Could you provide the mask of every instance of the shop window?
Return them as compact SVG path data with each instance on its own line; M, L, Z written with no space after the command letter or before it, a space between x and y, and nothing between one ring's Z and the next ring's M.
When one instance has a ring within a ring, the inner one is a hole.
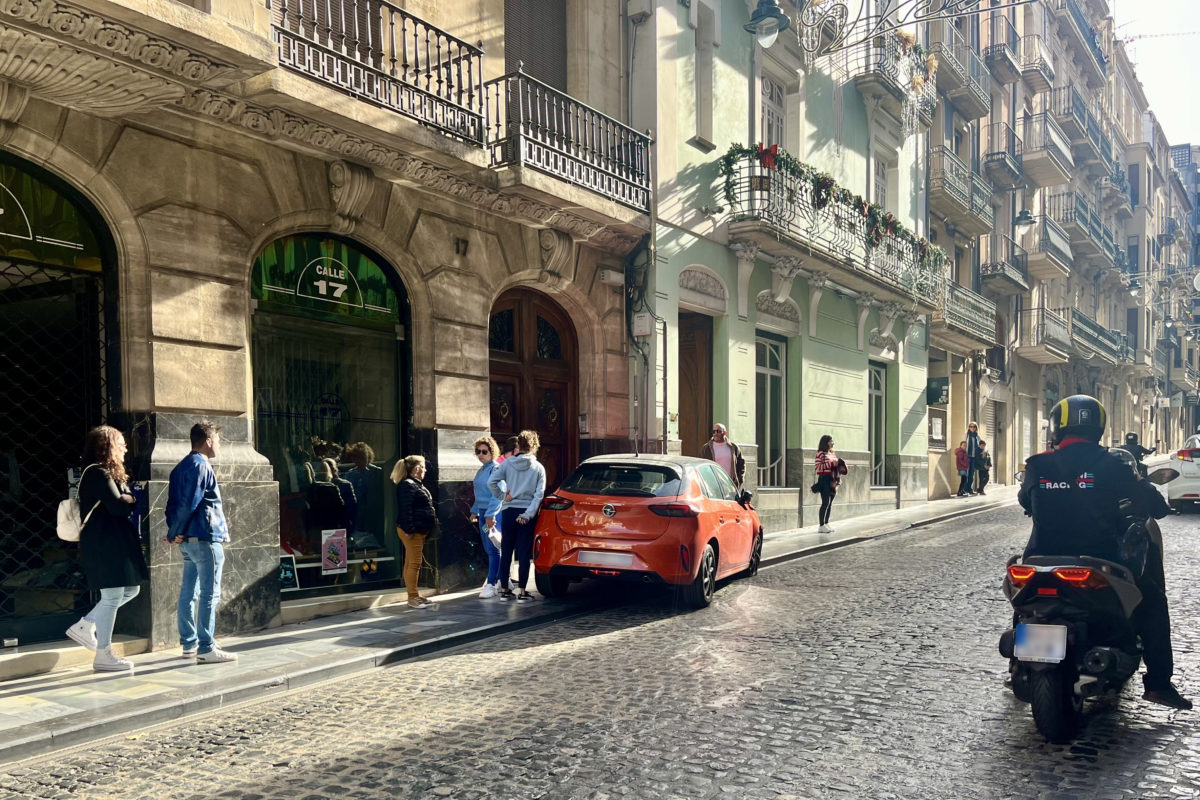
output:
M404 354L399 343L402 303L382 265L352 245L334 238L310 235L282 239L269 245L255 262L251 289L257 304L253 322L253 351L256 448L270 460L280 487L280 531L285 597L365 589L400 578L402 556L392 523L393 492L386 478L400 453L402 399L400 391Z

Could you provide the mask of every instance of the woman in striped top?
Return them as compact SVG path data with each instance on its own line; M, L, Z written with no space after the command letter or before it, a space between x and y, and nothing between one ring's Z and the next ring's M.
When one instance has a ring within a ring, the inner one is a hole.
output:
M829 525L832 503L840 483L840 476L845 473L841 461L833 449L834 442L832 436L824 435L820 439L815 461L817 480L821 501L818 532L825 533L833 532Z

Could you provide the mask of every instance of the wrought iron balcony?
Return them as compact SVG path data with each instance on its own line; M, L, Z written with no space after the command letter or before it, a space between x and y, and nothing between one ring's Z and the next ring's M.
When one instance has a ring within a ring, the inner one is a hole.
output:
M980 239L981 257L980 275L982 287L995 295L1004 296L1026 293L1029 289L1029 275L1027 269L1027 252L1009 237L998 233L993 233Z
M1114 161L1111 168L1110 174L1100 179L1101 194L1106 208L1122 220L1128 220L1132 215L1132 205L1131 190L1126 171L1119 161Z
M966 69L968 80L960 87L946 91L947 96L965 119L972 120L985 116L991 111L991 77L984 63L970 45L961 44L955 54L957 59Z
M734 157L724 156L721 169L728 165L725 196L732 207L729 223L730 235L757 243L769 256L803 255L819 258L838 283L855 290L898 301L915 302L931 310L943 302L945 274L940 251L908 234L888 234L883 219L874 212L864 213L862 201L831 183L821 183L820 178L768 166L754 155Z
M1108 59L1101 46L1096 28L1089 22L1083 11L1075 0L1056 0L1056 10L1060 19L1068 21L1067 30L1072 33L1079 48L1087 53L1088 57L1079 59L1079 63L1090 66L1088 74L1092 75L1097 83L1102 83L1107 72Z
M480 145L484 142L484 100L481 50L437 28L385 0L280 0L272 5L273 35L277 44L280 65L360 99L394 111L451 136Z
M1017 354L1036 363L1043 364L1058 364L1067 362L1072 346L1068 324L1062 316L1049 309L1043 308L1033 308L1022 312L1018 318L1018 341Z
M1102 228L1098 212L1079 192L1068 192L1051 196L1046 203L1050 214L1067 232L1070 237L1071 249L1076 257L1085 258L1099 256L1102 251Z
M1123 335L1119 339L1117 333L1105 328L1078 308L1060 309L1059 313L1069 315L1072 339L1080 356L1086 359L1095 359L1114 365L1120 358L1124 348Z
M985 50L985 60L992 74L1001 85L1013 84L1021 77L1022 68L1019 56L1020 39L1012 22L1003 14L994 12L989 21L989 43Z
M851 71L860 94L877 98L891 115L916 129L927 129L931 124L937 101L936 74L929 72L926 60L894 34L884 34L851 50Z
M1069 181L1073 167L1070 143L1052 115L1047 113L1041 113L1022 120L1022 137L1024 146L1022 168L1029 188L1037 188L1060 185Z
M966 86L969 79L966 65L959 58L958 50L964 45L962 36L951 19L941 19L930 22L930 53L938 60L937 81L937 88L943 92L960 89Z
M998 341L996 334L996 303L954 282L947 282L945 298L941 307L933 312L931 336L939 345L947 348L968 351L996 345Z
M1040 280L1049 280L1063 278L1069 274L1073 264L1073 257L1069 235L1066 231L1052 216L1040 215L1035 219L1035 225L1026 236L1026 242L1031 241L1028 257L1028 266L1030 275Z
M565 94L519 71L485 83L489 111L488 142L493 166L526 166L589 190L635 210L648 212L650 205L650 138Z
M1042 37L1038 35L1030 35L1021 38L1022 62L1022 76L1031 93L1038 94L1049 91L1055 78L1055 71L1052 57Z
M953 220L965 215L971 209L971 186L969 169L950 149L944 146L931 148L930 157L930 205L936 212Z
M966 235L971 236L985 234L992 230L994 225L994 210L991 202L994 192L992 185L985 177L977 172L972 171L970 175L971 181L971 209L969 214L960 221L960 228Z
M984 156L984 166L988 177L994 185L1004 188L1013 188L1022 181L1022 166L1023 144L1018 134L1006 123L997 122L987 126L989 131L987 149Z

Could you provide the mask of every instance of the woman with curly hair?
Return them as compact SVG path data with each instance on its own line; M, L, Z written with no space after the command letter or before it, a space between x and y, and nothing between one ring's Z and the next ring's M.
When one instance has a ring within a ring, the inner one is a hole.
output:
M470 521L478 526L483 547L489 562L487 580L479 595L481 599L496 597L500 576L500 551L492 537L493 533L499 537L496 517L499 513L500 501L491 494L487 487L488 480L497 466L495 458L498 454L498 445L491 436L482 436L474 441L474 454L481 464L473 480L474 501L470 509Z
M526 589L532 555L536 519L545 492L546 476L544 467L537 461L536 454L540 446L538 434L530 429L518 433L518 454L507 459L492 471L486 486L495 498L504 500L500 506L501 547L500 572L503 587L498 594L502 600L513 599L513 592L505 583L510 571L513 552L517 554L519 592L516 596L517 602L526 602L534 598Z
M117 610L138 595L140 582L148 579L148 570L143 555L139 533L131 520L136 502L127 485L128 478L123 461L128 447L120 431L108 426L99 426L88 433L83 458L84 470L80 478L79 495L81 514L86 518L79 539L80 560L87 578L89 590L100 592L100 600L91 611L65 632L68 637L95 653L93 668L97 671L126 671L132 669L133 663L112 653L111 644Z

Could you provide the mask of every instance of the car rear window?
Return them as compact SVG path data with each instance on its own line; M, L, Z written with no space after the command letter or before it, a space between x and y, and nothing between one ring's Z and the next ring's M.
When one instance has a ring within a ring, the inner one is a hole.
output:
M681 483L678 475L667 467L600 464L584 464L577 468L562 485L561 490L579 494L643 497L662 497L677 496L680 492Z

